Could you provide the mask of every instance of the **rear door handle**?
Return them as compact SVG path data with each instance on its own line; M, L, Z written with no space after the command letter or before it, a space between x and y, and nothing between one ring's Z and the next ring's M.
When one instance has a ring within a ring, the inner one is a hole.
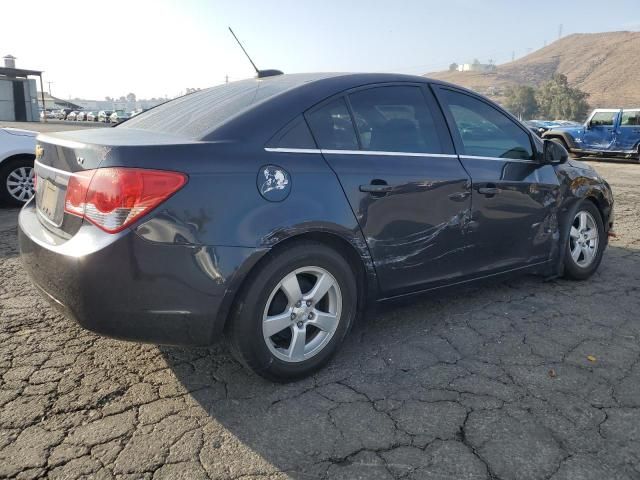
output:
M366 185L360 185L359 189L361 193L362 192L366 193L379 194L386 193L392 190L393 186L385 184L368 184Z
M471 192L459 192L448 195L448 197L450 200L458 202L463 201L469 197L470 193Z
M494 195L500 193L500 189L496 187L479 187L478 189L478 193L486 195Z

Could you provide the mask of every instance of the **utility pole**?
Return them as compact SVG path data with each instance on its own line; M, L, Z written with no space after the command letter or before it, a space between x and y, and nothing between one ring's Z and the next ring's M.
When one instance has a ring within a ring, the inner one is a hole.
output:
M228 83L229 81L229 76L227 75L225 75L225 83Z
M558 40L562 38L563 24L561 24L559 25L558 34Z
M51 91L51 84L55 82L47 81L48 85L49 95L52 96Z
M511 61L513 61L511 62L515 61L515 51L512 51Z

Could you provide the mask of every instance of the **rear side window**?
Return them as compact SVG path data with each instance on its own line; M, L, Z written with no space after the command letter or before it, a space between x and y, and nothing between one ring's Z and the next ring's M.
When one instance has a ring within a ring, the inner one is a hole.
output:
M442 148L435 126L434 120L428 108L422 91L419 87L409 86L383 86L359 91L349 95L352 109L363 150L418 153L442 153Z
M506 115L488 104L469 95L449 90L441 90L447 107L457 129L464 151L464 155L518 159L533 159L533 152L529 135Z
M358 150L359 147L351 118L345 102L343 98L339 98L307 114L307 118L309 125L318 145L321 149L336 150Z
M302 149L315 149L316 145L307 125L307 124L302 116L301 116L285 127L283 131L277 134L269 143L269 147Z
M625 110L622 115L621 124L622 127L629 126L640 126L640 110Z
M591 126L613 126L617 112L596 112L592 117L590 122Z

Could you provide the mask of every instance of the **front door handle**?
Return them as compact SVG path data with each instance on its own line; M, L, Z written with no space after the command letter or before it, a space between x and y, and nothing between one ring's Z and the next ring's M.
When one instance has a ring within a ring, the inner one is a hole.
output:
M494 186L489 186L485 187L479 187L478 189L478 193L486 195L495 195L501 192L502 191L498 188Z

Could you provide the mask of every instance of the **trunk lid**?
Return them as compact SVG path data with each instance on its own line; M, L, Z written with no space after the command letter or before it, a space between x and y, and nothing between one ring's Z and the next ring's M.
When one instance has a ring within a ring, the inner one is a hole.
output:
M70 177L85 170L90 170L105 166L117 165L134 167L139 165L129 164L122 159L134 157L130 150L138 150L142 147L156 149L164 146L188 143L197 143L174 136L141 130L113 128L95 128L95 129L72 131L37 135L35 171L37 186L35 199L38 215L42 223L50 230L63 237L68 238L75 234L82 224L82 218L64 212L66 192Z

